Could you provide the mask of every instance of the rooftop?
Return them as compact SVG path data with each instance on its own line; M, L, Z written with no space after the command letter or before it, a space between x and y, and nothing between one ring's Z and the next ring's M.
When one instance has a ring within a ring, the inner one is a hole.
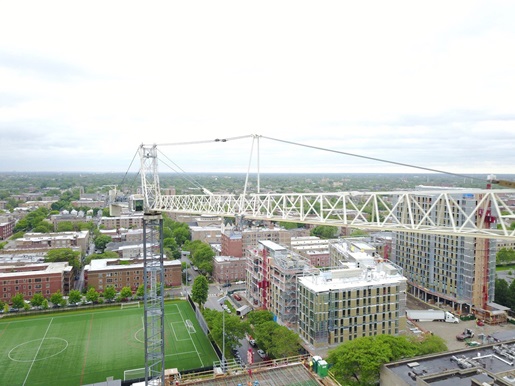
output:
M407 280L399 272L396 267L388 263L382 262L373 267L358 268L356 264L350 263L346 263L344 267L322 271L314 275L307 275L299 278L299 283L316 292L324 292L334 290L350 289L360 287L364 287L389 284L393 284Z
M515 385L515 372L513 368L515 359L515 340L501 342L462 350L397 362L385 365L385 369L392 372L407 385L414 386L430 385L439 386L470 386L474 378L480 386L484 382L489 385L493 384L494 378L498 381L495 385Z

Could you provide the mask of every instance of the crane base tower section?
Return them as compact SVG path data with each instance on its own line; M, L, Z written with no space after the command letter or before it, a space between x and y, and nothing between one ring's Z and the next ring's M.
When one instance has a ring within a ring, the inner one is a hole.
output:
M143 242L144 264L144 319L145 341L145 380L146 384L159 384L164 378L165 361L164 350L164 278L163 255L162 237L163 227L163 220L161 214L149 213L145 213L143 217L143 230L144 238Z

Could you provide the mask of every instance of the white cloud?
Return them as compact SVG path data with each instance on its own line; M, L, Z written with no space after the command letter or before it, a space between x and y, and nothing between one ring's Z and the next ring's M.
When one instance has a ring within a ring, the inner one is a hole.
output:
M247 3L236 1L152 2L148 3L120 1L76 3L53 1L4 4L0 6L0 131L4 149L0 153L0 170L125 170L139 144L180 142L255 134L346 152L454 172L473 173L512 173L515 157L509 146L514 141L515 53L511 48L515 39L515 5L507 1L467 1L418 3L409 1L323 2L290 1ZM263 164L273 171L318 171L353 171L398 170L394 166L262 140ZM222 150L208 146L173 150L186 170L246 170L251 143Z

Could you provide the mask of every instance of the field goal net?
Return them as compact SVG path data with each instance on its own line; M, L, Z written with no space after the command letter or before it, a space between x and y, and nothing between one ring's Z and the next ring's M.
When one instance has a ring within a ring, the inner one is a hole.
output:
M133 369L125 370L124 373L124 381L136 379L144 379L145 377L145 368L139 368L137 369Z
M138 301L135 302L121 303L121 309L128 308L140 308L140 302Z
M196 331L191 321L192 320L187 319L186 321L185 319L185 324L187 329L189 333L196 333Z

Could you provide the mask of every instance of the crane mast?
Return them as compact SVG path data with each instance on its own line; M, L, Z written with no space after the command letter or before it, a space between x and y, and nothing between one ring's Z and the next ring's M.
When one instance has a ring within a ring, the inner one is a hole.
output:
M164 380L165 361L164 344L164 277L163 254L163 222L162 215L153 209L157 205L160 196L159 179L157 171L157 151L156 146L141 146L139 150L141 163L141 176L143 199L143 226L144 288L144 323L145 357L145 384L155 386L162 385Z

